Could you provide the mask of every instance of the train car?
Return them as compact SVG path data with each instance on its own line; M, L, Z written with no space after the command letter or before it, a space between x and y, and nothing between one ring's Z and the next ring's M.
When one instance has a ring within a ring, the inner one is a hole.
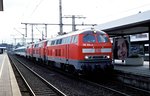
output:
M38 61L39 56L40 58L39 49L39 42L35 43L33 45L33 54L32 59Z
M81 30L83 31L78 31L74 32L61 36L59 36L53 39L48 40L48 43L46 49L46 59L48 64L54 64L54 65L70 72L78 72L80 73L93 72L101 70L111 70L113 69L112 60L112 45L110 41L109 37L105 32L96 30ZM50 62L52 63L49 63Z
M13 50L14 52L14 54L21 56L26 57L26 47L24 46L17 48Z
M46 60L46 50L47 44L47 40L42 40L44 41L41 41L39 52L40 52L40 61L45 62Z
M26 57L29 59L31 59L33 56L33 48L34 44L32 43L27 45L26 53Z
M45 54L46 51L45 51L47 43L47 40L42 40L44 41L39 41L38 43L34 43L33 46L33 56L34 60L39 61L40 63L40 61L44 62L45 60L45 56L46 52Z

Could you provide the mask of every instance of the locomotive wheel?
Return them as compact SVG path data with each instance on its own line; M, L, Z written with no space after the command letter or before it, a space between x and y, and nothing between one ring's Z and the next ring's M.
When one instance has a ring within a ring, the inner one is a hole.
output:
M68 72L71 73L75 73L75 70L74 66L66 64L65 64L63 69Z
M74 66L71 65L70 64L68 69L70 73L74 73L75 71L75 70Z
M46 65L49 65L49 61L47 59L45 62Z

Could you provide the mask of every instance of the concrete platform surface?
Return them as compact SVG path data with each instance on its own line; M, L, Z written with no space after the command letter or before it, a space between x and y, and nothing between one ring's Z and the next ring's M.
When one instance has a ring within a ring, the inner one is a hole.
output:
M9 59L6 53L2 54L0 54L0 96L21 96L21 95L16 79L14 73L12 69L12 67L10 63Z
M125 62L123 62L120 60L115 60L114 67L115 70L117 70L129 73L143 76L150 77L150 72L149 65L149 61L144 61L144 65L143 66L139 66L125 65Z

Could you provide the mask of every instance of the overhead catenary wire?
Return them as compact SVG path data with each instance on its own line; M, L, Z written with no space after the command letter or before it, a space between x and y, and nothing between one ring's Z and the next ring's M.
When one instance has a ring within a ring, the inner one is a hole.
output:
M42 3L44 0L40 0L38 4L36 5L31 14L31 17L34 13Z
M42 41L44 38L44 34L42 29L42 32L38 29L37 25L34 25L36 29L36 30L40 32L40 34L42 34Z
M118 16L120 14L124 14L130 12L134 10L137 10L137 9L145 7L150 6L150 3L146 4L136 7L131 8L123 11L115 12L112 14L107 15L107 16L101 18L106 18L114 16ZM138 12L136 13L141 13L142 11L143 10L138 10Z

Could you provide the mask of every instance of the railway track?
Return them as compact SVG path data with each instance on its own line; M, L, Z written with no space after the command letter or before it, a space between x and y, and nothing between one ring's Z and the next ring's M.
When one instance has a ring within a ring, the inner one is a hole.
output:
M115 71L117 80L120 80L118 81L123 82L128 85L132 85L133 86L141 89L148 90L150 93L150 86L149 88L150 83L150 79L149 76L145 76L136 74L133 74L129 72L128 74L127 72L125 73L121 71L117 70Z
M107 90L109 90L113 92L121 95L122 96L150 96L150 91L148 90L143 89L132 86L128 84L123 83L119 81L115 78L105 78L100 80L100 78L98 78L94 76L95 77L89 77L89 75L87 79L87 76L80 77L78 78L77 76L77 78L73 76L72 75L63 73L63 74L67 75L72 78L76 78L76 79L82 81L80 82L85 82L85 83L93 85L93 86L97 86L103 88Z
M80 79L84 82L88 82L90 84L96 85L102 87L106 89L111 90L115 92L117 92L121 94L123 95L121 96L150 96L150 91L146 90L131 86L132 85L125 84L121 82L117 81L119 80L114 79L108 80L109 79L105 80L107 79L103 80L98 80L100 79L96 80L87 78L85 79L84 77Z
M58 89L43 78L30 68L21 62L17 59L12 56L9 55L9 57L11 61L14 65L24 81L30 92L29 91L30 95L35 96L66 96L65 94Z
M110 82L112 81L104 82L96 82L95 84L95 81L90 81L89 79L81 78L79 80L79 78L68 74L66 72L59 72L59 75L56 76L56 72L52 74L54 75L53 79L56 78L55 80L52 80L52 78L48 79L53 75L50 76L51 73L47 72L47 68L42 69L40 68L36 68L34 67L39 65L35 64L30 64L32 63L28 64L27 63L25 64L29 66L33 69L32 70L38 71L40 75L44 75L42 77L46 78L46 80L51 81L51 80L55 82L55 81L59 80L58 81L61 83L57 84L63 91L64 92L68 95L72 96L73 95L79 95L92 96L90 95L95 96L101 95L104 96L108 95L111 96L149 96L149 93L145 92L132 88L128 87L124 88L124 84L120 85L118 83ZM18 58L25 63L25 62L29 62L29 61L23 58ZM40 73L39 69L40 70L44 70L45 71L44 73ZM69 78L73 79L74 80L69 80L67 79ZM60 76L60 73L65 77ZM68 84L63 84L63 83L67 83ZM63 78L68 78L66 79ZM66 73L67 75L66 77ZM47 77L48 76L50 77Z

